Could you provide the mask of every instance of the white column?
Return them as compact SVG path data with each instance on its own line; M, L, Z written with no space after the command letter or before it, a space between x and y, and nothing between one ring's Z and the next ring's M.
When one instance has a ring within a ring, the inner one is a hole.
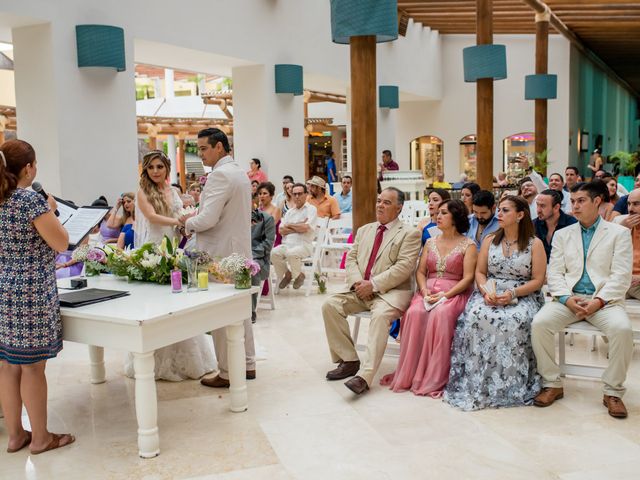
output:
M381 152L384 150L391 150L393 159L399 164L400 170L409 170L410 164L408 156L400 156L396 150L396 139L397 109L378 108L377 121L377 145L378 145L376 162L381 163Z
M174 69L165 69L164 72L165 76L164 89L164 96L167 98L172 98L175 96L174 89L175 91L174 84Z
M73 18L60 18L57 22L22 27L13 29L15 78L18 136L33 145L38 159L38 179L48 192L72 200L80 205L89 203L99 195L105 195L111 203L124 191L134 191L137 184L137 141L135 96L131 93L134 84L133 39L125 33L126 72L117 72L112 69L96 68L78 69Z
M347 171L352 172L351 141L351 87L347 87L346 98L346 126L345 135L347 139Z
M296 181L302 181L304 176L304 112L303 97L275 93L275 74L273 65L253 65L255 66L237 67L232 69L233 87L234 139L234 156L242 168L248 169L251 157L261 159L263 170L267 173L269 180L279 187L282 177L287 174L292 175ZM283 137L283 128L289 128L289 137Z
M171 168L170 179L171 183L177 183L177 173L178 168L177 159L177 154L176 139L175 135L168 135L167 138L168 156L171 162Z
M138 440L139 456L142 458L153 458L160 454L159 433L157 422L157 394L154 375L155 361L153 351L142 354L133 352L134 360L135 384L135 397L136 415L138 423Z

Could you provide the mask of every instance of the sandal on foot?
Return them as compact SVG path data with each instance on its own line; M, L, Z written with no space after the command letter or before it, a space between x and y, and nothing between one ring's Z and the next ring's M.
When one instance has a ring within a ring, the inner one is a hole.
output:
M75 437L70 434L58 434L52 433L52 439L48 445L44 449L33 451L32 449L31 454L33 455L37 455L48 451L67 446L75 442ZM64 439L69 439L65 442L60 442Z
M26 435L25 439L22 444L18 447L13 449L9 448L7 448L7 453L15 453L21 450L30 444L31 442L32 437L31 432L27 431L25 431Z

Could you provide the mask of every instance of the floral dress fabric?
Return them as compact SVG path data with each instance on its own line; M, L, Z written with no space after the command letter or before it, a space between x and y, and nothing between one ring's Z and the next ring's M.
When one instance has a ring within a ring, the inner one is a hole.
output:
M472 295L464 311L458 320L453 342L449 380L444 395L444 401L455 407L466 411L492 407L504 407L530 405L541 389L540 378L536 371L536 363L531 343L531 321L545 301L539 291L519 298L517 304L497 307L486 305L481 293L477 289ZM532 268L531 261L532 239L525 251L513 253L509 258L504 256L502 246L491 243L489 250L487 279L495 279L497 293L523 285L531 279Z
M0 206L0 359L12 364L29 364L55 357L62 348L62 327L56 281L55 264L55 253L42 238L33 224L35 219L51 209L42 196L32 191L18 188Z

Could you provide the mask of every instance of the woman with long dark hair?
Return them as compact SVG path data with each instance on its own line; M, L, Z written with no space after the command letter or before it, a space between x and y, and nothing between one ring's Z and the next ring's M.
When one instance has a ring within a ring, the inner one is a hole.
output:
M500 229L485 239L481 247L477 264L475 278L478 289L472 295L457 323L452 349L450 374L444 397L446 402L463 410L475 410L490 407L500 407L530 405L540 389L540 378L536 371L536 364L531 343L530 333L533 317L545 302L540 291L545 278L546 268L546 255L542 242L536 237L529 213L529 205L522 197L506 196L500 203L497 213Z
M50 433L47 428L47 385L45 370L47 360L55 357L62 349L62 328L55 272L56 252L65 251L68 245L68 234L54 214L57 204L51 196L46 200L39 194L29 189L37 173L37 162L35 152L31 145L21 140L9 140L0 146L0 396L9 438L7 452L16 452L28 446L33 455L71 444L76 440L72 435ZM32 432L23 429L21 418L23 404L27 411Z

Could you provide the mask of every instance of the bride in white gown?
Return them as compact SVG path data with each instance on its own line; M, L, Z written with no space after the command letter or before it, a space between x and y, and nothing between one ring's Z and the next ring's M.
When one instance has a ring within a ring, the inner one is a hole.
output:
M176 190L170 187L167 182L170 170L170 162L162 151L152 151L144 156L140 185L135 201L136 215L134 230L134 246L139 247L145 243L159 243L165 235L171 238L176 236L176 229L179 225L178 217L182 202ZM212 340L209 336L202 334L155 351L155 378L171 381L179 381L187 379L197 379L214 370L216 365ZM124 370L128 377L134 378L133 355L129 353L125 361Z

